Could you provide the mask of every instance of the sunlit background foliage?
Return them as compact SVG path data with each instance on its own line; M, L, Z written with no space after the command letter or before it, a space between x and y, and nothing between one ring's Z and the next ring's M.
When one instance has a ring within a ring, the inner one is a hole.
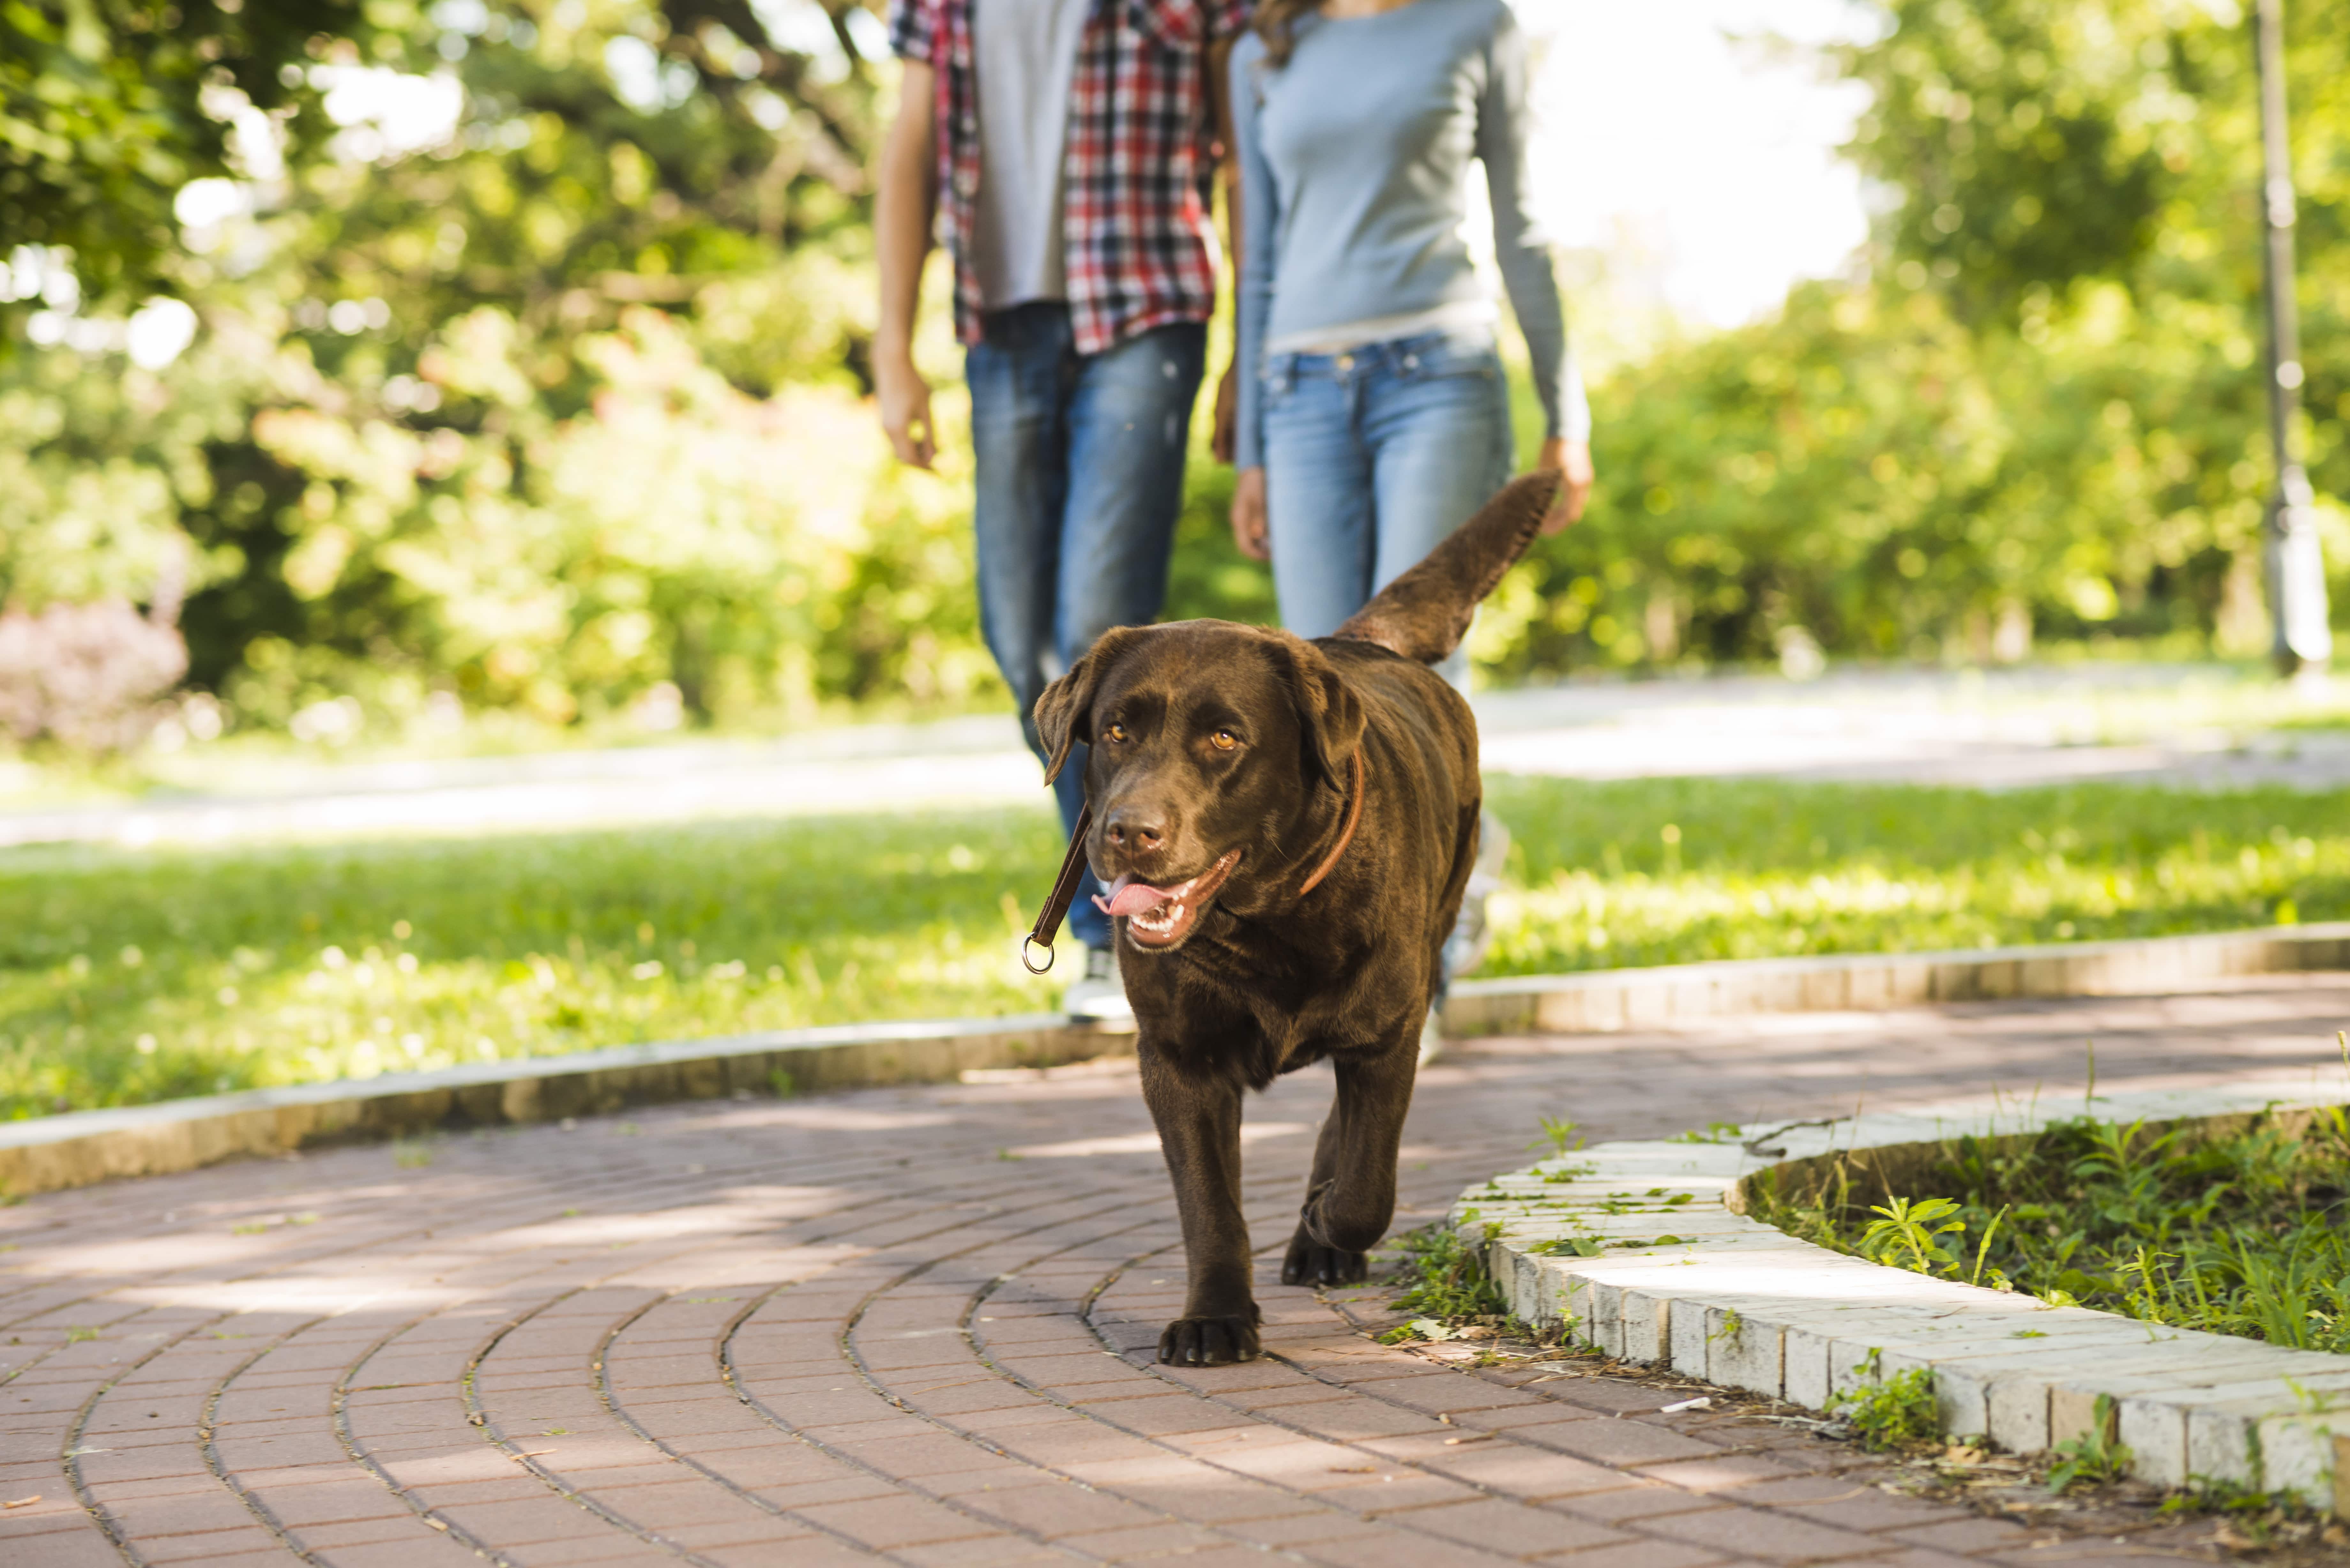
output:
M0 12L0 228L16 241L0 284L0 606L28 616L53 603L184 598L188 694L166 735L285 727L309 740L611 722L788 724L842 709L942 710L1000 701L972 603L961 441L937 478L894 470L863 402L871 306L868 165L895 86L878 11L849 0L25 0ZM1875 89L1852 151L1879 195L1877 236L1845 279L1799 286L1769 317L1725 333L1683 333L1614 368L1595 391L1600 486L1589 520L1521 566L1478 626L1474 655L1497 678L1775 660L1800 674L1826 656L1937 662L2012 660L2052 640L2241 655L2264 646L2257 531L2270 473L2259 363L2258 157L2249 36L2231 8L2182 0L1884 0L1880 36L1822 63ZM2350 380L2340 347L2350 307L2350 12L2296 4L2291 34L2311 454L2338 607L2350 603ZM1228 476L1195 463L1171 613L1270 616L1263 574L1232 555L1219 518ZM936 309L924 358L951 385L957 359ZM1587 323L1613 307L1597 287L1576 302Z

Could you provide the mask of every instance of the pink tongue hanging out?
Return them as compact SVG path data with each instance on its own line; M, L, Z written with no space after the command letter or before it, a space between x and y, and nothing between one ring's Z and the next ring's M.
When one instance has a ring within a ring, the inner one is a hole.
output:
M1130 873L1120 876L1112 886L1110 896L1107 900L1097 895L1093 901L1107 914L1114 918L1129 917L1145 913L1161 905L1180 898L1190 886L1188 882L1170 890L1138 882Z

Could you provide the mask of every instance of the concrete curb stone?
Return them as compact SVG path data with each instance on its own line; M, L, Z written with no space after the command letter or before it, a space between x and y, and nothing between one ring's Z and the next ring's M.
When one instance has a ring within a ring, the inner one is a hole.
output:
M1503 1033L1592 1033L1652 1027L1677 1020L1763 1012L1878 1011L1914 1004L2038 997L2145 994L2186 989L2219 979L2271 973L2350 969L2350 921L2230 932L1941 952L1833 955L1715 962L1461 981L1451 988L1444 1011L1445 1032L1455 1036Z
M1931 1370L1944 1432L2019 1453L2044 1452L2094 1430L2104 1395L2111 1436L2128 1447L2132 1475L2170 1488L2199 1477L2278 1492L2350 1518L2350 1357L2146 1322L1927 1276L1833 1252L1745 1216L1753 1188L1834 1159L1890 1172L1924 1160L1948 1138L2015 1137L2088 1111L2102 1121L2214 1124L2350 1103L2350 1080L2329 1085L2304 1072L2256 1075L2222 1087L2099 1095L2084 1106L1991 1096L1821 1124L1718 1129L1712 1142L1612 1142L1555 1157L1466 1189L1450 1216L1465 1239L1479 1242L1513 1315L1627 1359L1822 1411L1835 1394L1921 1368Z

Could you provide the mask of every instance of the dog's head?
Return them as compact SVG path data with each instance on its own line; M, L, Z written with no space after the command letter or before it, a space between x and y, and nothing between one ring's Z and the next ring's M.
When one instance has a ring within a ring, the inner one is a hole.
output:
M1364 726L1363 710L1353 691L1318 649L1291 634L1218 621L1113 629L1039 699L1034 714L1055 777L1077 743L1089 746L1086 784L1095 816L1086 849L1094 871L1111 886L1110 912L1128 917L1128 941L1143 950L1170 950L1183 944L1219 898L1233 909L1250 908L1258 877L1284 868L1305 848L1303 827L1319 788L1346 785Z

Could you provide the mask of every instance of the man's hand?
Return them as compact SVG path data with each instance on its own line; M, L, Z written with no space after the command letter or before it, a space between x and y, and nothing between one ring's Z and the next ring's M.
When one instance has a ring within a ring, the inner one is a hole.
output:
M1543 442L1535 466L1540 471L1562 471L1564 480L1551 509L1540 527L1540 535L1546 536L1558 534L1582 517L1596 476L1588 441L1553 438ZM1235 504L1235 528L1239 514Z
M1228 464L1233 461L1236 446L1238 402L1240 383L1238 365L1234 364L1227 369L1219 379L1213 412L1211 446L1212 457L1219 462Z
M875 213L879 310L873 344L876 395L884 430L899 462L930 469L938 452L929 387L914 366L911 350L921 276L929 251L936 204L933 128L933 67L910 60L901 67L899 109L884 140L878 163Z
M882 424L899 461L925 470L932 468L937 451L929 386L909 358L876 364L876 391Z
M1269 538L1264 468L1258 466L1239 471L1230 514L1235 545L1244 556L1256 561L1269 560Z

